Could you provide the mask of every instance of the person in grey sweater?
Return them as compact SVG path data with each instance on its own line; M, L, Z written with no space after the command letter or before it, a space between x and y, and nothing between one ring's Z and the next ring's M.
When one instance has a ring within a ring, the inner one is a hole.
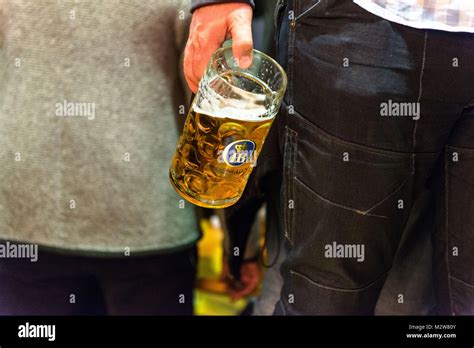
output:
M142 2L130 0L76 1L28 1L0 0L0 315L35 314L192 314L192 291L195 275L195 246L199 233L193 208L174 192L168 182L168 167L178 136L176 121L184 121L187 103L185 89L180 74L180 57L187 37L189 1L158 0Z

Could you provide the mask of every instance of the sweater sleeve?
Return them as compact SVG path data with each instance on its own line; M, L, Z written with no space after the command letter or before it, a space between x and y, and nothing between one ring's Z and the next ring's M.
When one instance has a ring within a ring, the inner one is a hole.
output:
M187 84L184 74L183 68L185 47L188 38L190 25L191 21L190 6L189 0L181 0L180 5L177 7L177 11L174 22L174 31L175 45L177 50L178 62L177 69L179 73L179 83L181 88L182 86L184 105L180 99L176 108L186 105L188 101L192 99L192 93ZM178 124L180 132L184 125L184 121L186 117L186 113L184 115L179 113L178 117L180 121Z
M244 3L249 4L253 8L255 7L254 2L254 0L192 0L191 12L192 12L198 8L208 5L224 3Z

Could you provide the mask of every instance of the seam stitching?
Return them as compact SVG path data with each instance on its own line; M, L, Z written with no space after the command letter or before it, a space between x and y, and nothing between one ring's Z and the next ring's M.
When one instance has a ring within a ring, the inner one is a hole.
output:
M285 237L293 247L294 245L292 238L290 228L291 226L290 221L290 217L291 213L288 207L288 200L291 199L290 180L289 180L292 176L291 172L292 162L291 164L292 154L292 142L293 130L286 126L285 143L285 152L286 162L284 167L285 173L284 172L286 182L285 187L285 201L282 203L285 204L285 208L283 209L284 213L285 223Z
M419 79L419 91L417 99L417 103L420 104L421 99L423 90L423 78L425 66L426 58L426 52L428 35L428 31L425 31L423 47L423 51L422 60ZM415 125L414 125L412 142L413 142L412 165L412 173L414 173L415 169L415 162L416 158L415 154L416 146L416 136L417 130L418 120L415 120ZM421 109L420 107L420 111L421 113Z
M448 163L448 159L446 151L445 154L445 166L444 170L445 180L445 221L446 255L445 255L447 271L448 279L448 289L450 312L455 316L453 302L452 289L451 278L452 278L450 269L449 256L449 205L448 207L449 199L449 186Z
M295 203L294 187L295 179L294 181L296 166L297 148L297 144L296 137L297 133L293 131L292 135L291 146L292 151L291 156L291 164L289 176L290 183L290 199ZM294 212L295 208L293 207L289 213L290 231L290 236L292 240L294 240L295 224L295 219Z

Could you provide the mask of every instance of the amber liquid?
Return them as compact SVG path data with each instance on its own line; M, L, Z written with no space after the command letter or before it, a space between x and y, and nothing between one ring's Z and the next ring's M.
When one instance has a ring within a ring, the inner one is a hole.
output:
M170 171L170 178L173 185L180 195L189 201L197 205L209 208L223 208L234 204L242 194L259 153L271 126L274 117L266 118L261 121L248 121L231 118L211 116L191 110L185 123L184 130L179 140L178 146L172 161ZM255 143L255 150L243 164L236 166L229 165L223 158L224 150L226 146L238 140L248 140Z

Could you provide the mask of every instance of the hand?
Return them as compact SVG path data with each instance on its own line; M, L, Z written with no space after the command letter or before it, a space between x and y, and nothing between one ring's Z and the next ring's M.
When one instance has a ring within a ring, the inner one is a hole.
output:
M208 5L199 8L194 11L192 18L189 35L184 54L184 75L191 90L196 94L199 82L203 75L212 54L219 48L225 40L231 37L233 41L232 49L234 57L241 68L246 69L252 64L252 50L253 46L251 26L252 20L252 9L250 5L241 3L225 3L223 4Z
M230 293L231 299L235 301L249 295L254 292L257 288L260 282L262 276L260 266L258 262L244 262L241 267L241 278L238 287L231 287Z

